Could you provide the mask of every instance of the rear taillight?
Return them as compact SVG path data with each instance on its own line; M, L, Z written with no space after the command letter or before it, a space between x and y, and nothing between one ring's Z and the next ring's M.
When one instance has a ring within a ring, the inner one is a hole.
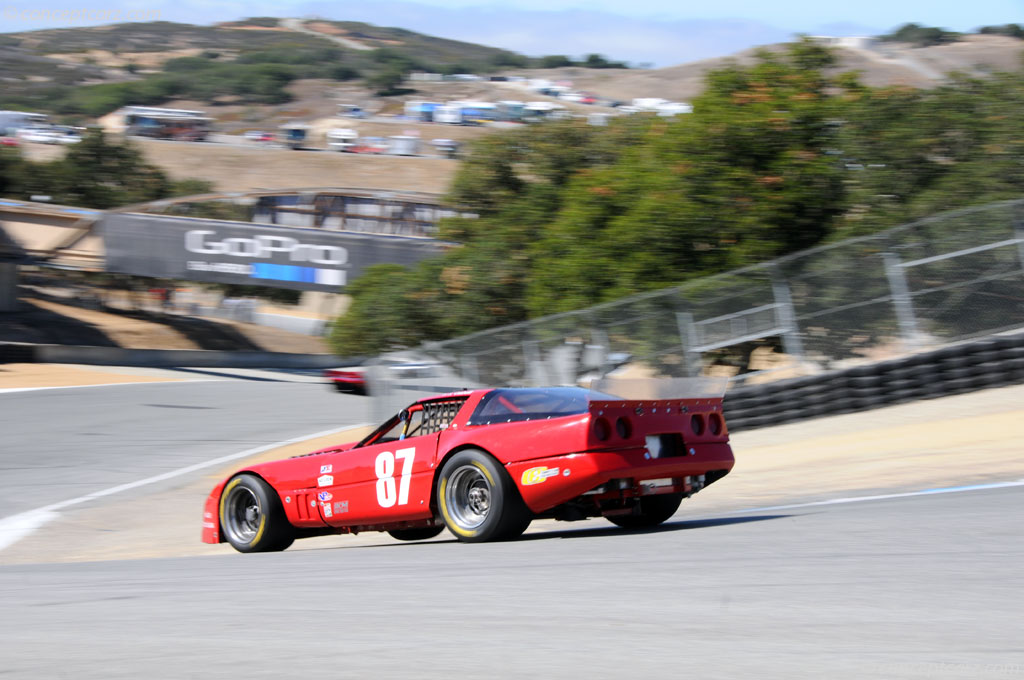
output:
M713 413L709 416L708 423L708 427L711 434L716 435L722 434L723 426L723 421L721 415L717 413Z
M703 415L699 414L693 414L690 419L691 430L695 436L699 436L704 433L705 424Z
M615 426L616 432L621 439L629 439L632 434L632 425L629 419L625 417L619 417L616 421Z
M605 441L609 439L611 435L611 427L607 419L603 417L599 417L594 422L593 428L594 436L600 441Z

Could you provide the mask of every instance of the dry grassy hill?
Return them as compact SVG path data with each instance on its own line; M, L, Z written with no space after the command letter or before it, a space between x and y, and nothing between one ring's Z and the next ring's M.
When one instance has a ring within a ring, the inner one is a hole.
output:
M835 72L858 70L864 83L873 86L902 85L925 88L939 84L949 72L958 71L978 75L1021 68L1024 54L1024 41L999 35L970 35L952 44L918 48L902 43L877 43L870 49L835 48L840 62ZM533 77L570 80L576 88L621 100L650 97L687 101L701 93L706 73L732 62L751 64L760 49L779 50L783 45L772 45L743 51L726 57L703 60L660 69L642 70L596 70L579 68L526 72Z

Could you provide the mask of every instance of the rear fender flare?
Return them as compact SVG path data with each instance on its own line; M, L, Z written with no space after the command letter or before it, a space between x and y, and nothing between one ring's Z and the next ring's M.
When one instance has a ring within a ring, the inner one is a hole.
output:
M470 443L464 443L446 452L443 457L437 460L435 464L431 483L430 506L435 518L440 517L440 508L437 499L437 484L440 473L444 466L450 458L462 451L471 449L479 451L491 458L502 468L506 468L506 464L501 461L488 450L480 446Z

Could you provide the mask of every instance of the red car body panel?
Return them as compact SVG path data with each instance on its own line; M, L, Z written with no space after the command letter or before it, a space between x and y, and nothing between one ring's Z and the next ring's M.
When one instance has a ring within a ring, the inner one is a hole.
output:
M447 457L462 449L475 448L487 452L506 468L530 510L539 514L580 498L627 499L657 493L691 493L705 486L704 474L714 473L713 481L729 472L734 464L720 398L629 401L623 400L590 400L585 413L510 422L483 422L474 412L491 389L423 399L409 408L415 410L425 403L464 400L455 417L439 432L397 440L330 447L307 455L255 465L239 471L260 475L279 495L288 520L296 527L337 533L429 525L438 514L434 494L436 475ZM226 479L212 490L205 505L202 540L209 543L221 542L219 503Z
M338 384L355 387L365 387L365 376L361 370L325 369L322 374L333 383Z

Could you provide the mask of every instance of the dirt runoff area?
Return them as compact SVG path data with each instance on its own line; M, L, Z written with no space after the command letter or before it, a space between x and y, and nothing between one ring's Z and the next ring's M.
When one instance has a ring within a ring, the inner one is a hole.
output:
M779 511L776 506L826 500L843 502L847 499L961 485L1024 480L1024 458L1019 455L1020 442L1024 436L1024 386L1015 386L738 433L730 438L738 462L732 474L685 502L675 518L676 522L747 511ZM366 430L351 430L290 445L235 462L176 488L142 498L123 497L105 504L64 513L58 519L0 553L0 564L151 558L231 553L227 545L206 545L199 541L200 512L206 495L218 481L245 464L291 456L360 438ZM340 548L394 543L388 535L374 532L353 536L326 536L297 542L290 550ZM121 371L53 366L71 381L81 379L82 372L91 372L104 381L135 379ZM570 524L545 520L534 522L528 532L539 533L609 525L602 519ZM55 380L43 370L35 377L26 372L21 380ZM449 540L447 533L434 540Z

